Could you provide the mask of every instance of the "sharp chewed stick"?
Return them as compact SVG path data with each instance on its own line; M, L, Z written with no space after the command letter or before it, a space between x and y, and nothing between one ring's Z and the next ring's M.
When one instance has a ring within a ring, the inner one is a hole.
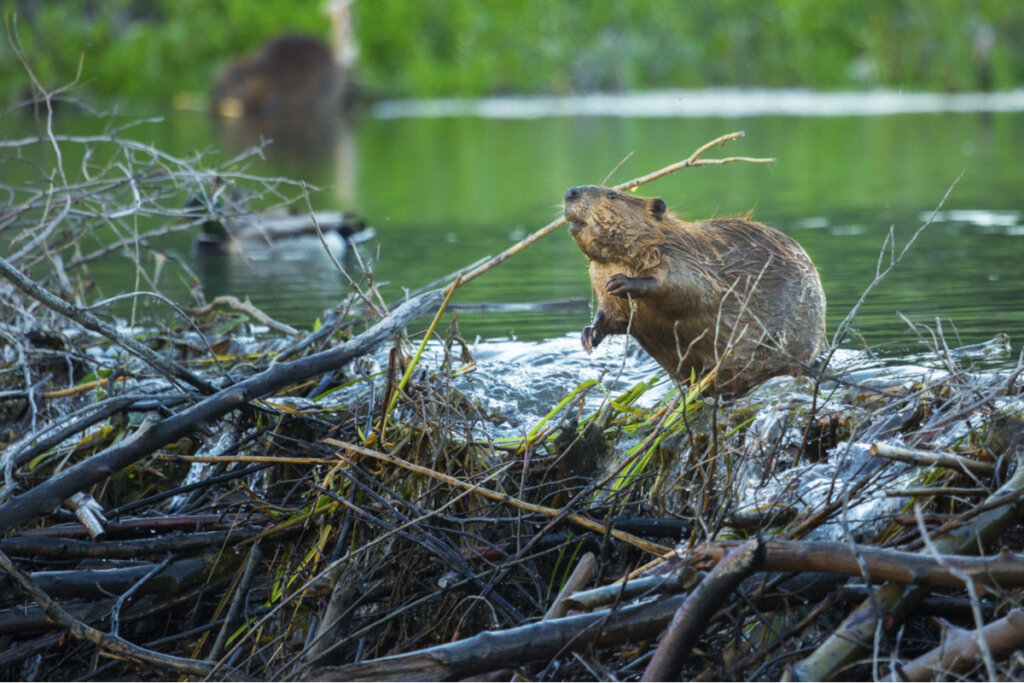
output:
M773 158L732 157L716 159L701 159L704 153L714 147L744 136L742 130L722 136L703 145L686 159L651 173L617 185L615 189L621 191L634 190L641 185L657 179L683 168L707 165L717 165L733 162L766 163L775 162ZM563 216L559 218L533 233L503 252L495 256L476 268L463 275L460 284L464 284L493 268L548 234L552 232L566 222ZM455 289L458 285L453 282L445 289Z

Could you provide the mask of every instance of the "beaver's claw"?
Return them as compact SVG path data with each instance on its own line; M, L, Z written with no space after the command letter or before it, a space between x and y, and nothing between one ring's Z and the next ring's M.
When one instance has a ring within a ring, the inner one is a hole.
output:
M581 339L582 345L587 354L592 353L593 349L598 346L605 336L606 335L595 326L587 326L582 330Z

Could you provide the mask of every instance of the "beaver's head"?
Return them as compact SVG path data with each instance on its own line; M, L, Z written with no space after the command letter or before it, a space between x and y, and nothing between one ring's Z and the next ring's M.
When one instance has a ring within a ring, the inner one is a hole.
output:
M229 117L236 117L246 114L260 113L265 104L269 86L266 74L258 58L246 58L237 61L225 68L211 92L211 102L216 113Z
M589 258L600 263L616 260L626 260L636 253L638 248L652 237L651 228L656 227L663 219L666 213L666 203L659 198L646 198L600 186L571 187L565 194L564 215L570 226L570 234L584 253Z

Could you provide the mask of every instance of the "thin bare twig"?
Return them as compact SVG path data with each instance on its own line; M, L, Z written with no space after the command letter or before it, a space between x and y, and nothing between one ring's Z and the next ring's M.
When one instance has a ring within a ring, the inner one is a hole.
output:
M707 165L717 165L734 162L763 163L771 163L775 159L767 158L732 157L720 159L704 159L700 158L705 152L712 148L743 136L744 132L735 132L723 136L704 144L686 159L656 171L615 186L614 189L621 191L634 190L641 185L647 183L684 168ZM461 284L465 284L500 264L509 258L555 230L566 222L563 215L478 267L462 276ZM452 288L458 286L453 283L447 287Z
M214 663L168 655L139 647L117 636L103 633L88 626L75 618L55 602L11 562L7 555L0 551L0 569L4 570L25 594L38 604L50 618L75 638L90 642L97 646L114 653L144 662L159 669L165 669L181 674L197 676L206 676L212 669Z

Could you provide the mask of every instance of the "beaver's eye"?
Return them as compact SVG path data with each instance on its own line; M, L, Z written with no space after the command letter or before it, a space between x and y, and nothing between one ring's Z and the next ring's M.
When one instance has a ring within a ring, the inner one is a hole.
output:
M606 195L607 199L614 200L618 199L618 193L613 191L609 191Z

